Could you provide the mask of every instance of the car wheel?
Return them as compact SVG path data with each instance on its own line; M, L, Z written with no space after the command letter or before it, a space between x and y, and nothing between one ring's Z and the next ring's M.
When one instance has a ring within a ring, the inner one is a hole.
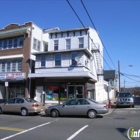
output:
M27 116L28 114L28 110L26 108L22 108L24 109L21 109L21 115L23 116Z
M88 110L88 117L92 119L95 118L96 118L97 114L98 113L94 110L90 110L89 112Z
M0 108L0 114L4 113L2 112L2 108Z
M136 106L132 105L132 109L133 108Z
M54 117L58 117L59 115L58 111L56 110L52 110L51 112L51 116Z

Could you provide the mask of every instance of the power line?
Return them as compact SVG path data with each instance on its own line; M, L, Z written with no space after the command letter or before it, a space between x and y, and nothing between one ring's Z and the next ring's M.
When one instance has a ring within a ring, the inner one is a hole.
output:
M115 68L117 70L116 66L114 64L106 48L99 34L98 33L96 28L90 15L85 5L82 0L81 1L81 2L90 20L93 26L96 31L96 32L98 35L103 45L103 47L104 47L106 52L108 56Z
M78 15L68 0L67 1L68 3L71 8L77 17L80 22L85 29L85 27L83 23ZM110 69L111 69L111 68L107 62L103 57L101 53L99 51L99 53L103 59ZM94 43L90 36L89 37L91 41L97 49L98 49Z

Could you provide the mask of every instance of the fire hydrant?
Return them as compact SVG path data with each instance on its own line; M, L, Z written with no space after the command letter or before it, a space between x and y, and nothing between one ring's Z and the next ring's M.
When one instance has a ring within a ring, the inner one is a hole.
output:
M109 101L108 106L108 108L112 108L112 104L110 99Z

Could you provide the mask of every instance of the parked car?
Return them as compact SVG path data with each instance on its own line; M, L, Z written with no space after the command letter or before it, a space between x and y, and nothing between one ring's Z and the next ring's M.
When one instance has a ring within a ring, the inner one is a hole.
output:
M20 98L16 97L18 98L13 98L9 100L2 104L0 104L0 114L1 114L5 112L17 113L21 113L22 116L26 116L30 113L39 113L44 110L44 108L43 103L40 103L33 99L29 98Z
M128 107L126 106L133 107L134 107L134 99L131 93L127 92L122 92L118 93L118 94L116 98L116 107L120 107L121 106L126 107L124 106Z
M78 99L73 99L69 100L62 104L54 106L51 106L45 109L46 116L47 115L51 115L53 117L58 117L60 115L85 115L89 117L90 118L94 118L98 115L96 114L104 114L108 112L108 108L106 104L101 104L92 99L82 98L76 98Z

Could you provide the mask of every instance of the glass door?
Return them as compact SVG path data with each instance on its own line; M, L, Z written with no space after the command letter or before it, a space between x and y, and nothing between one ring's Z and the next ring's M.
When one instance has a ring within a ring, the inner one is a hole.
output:
M84 96L83 97L84 93L84 89L83 85L68 85L68 99L77 98L83 98Z

